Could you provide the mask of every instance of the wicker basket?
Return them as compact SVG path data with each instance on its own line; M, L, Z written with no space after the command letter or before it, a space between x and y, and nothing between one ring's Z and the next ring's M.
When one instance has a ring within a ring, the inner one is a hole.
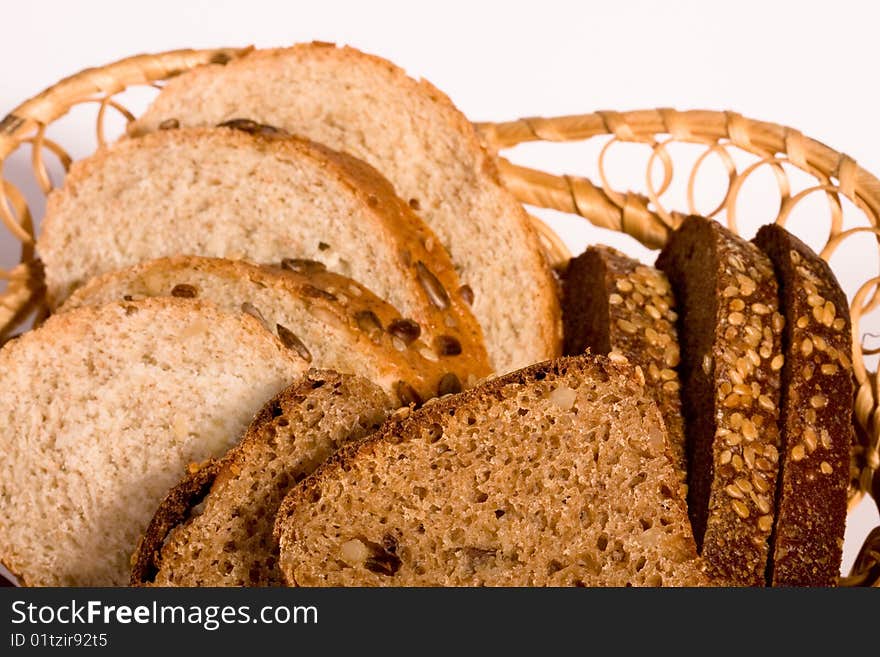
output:
M873 233L880 251L880 180L858 166L853 159L782 125L751 120L732 112L656 110L621 112L608 111L556 118L532 118L503 123L483 123L475 125L489 146L500 150L531 141L563 142L607 138L598 158L599 185L583 177L560 176L518 166L502 158L499 165L505 182L522 203L581 216L598 226L627 233L649 248L662 247L669 233L687 214L698 212L694 202L698 171L709 155L718 157L727 171L727 190L720 204L706 216L723 217L730 229L737 230L736 203L744 183L758 168L769 167L777 177L781 201L775 220L784 224L794 207L810 194L821 193L828 197L832 223L822 256L827 259L851 235ZM251 48L204 50L182 50L153 55L140 55L72 75L18 106L0 122L0 165L22 145L30 144L33 175L45 195L53 188L44 154L50 151L66 170L72 159L64 147L46 137L46 128L79 104L92 104L97 110L97 145L105 144L105 122L109 107L130 122L134 117L118 100L118 94L138 85L161 88L161 81L206 63L224 63L246 55ZM46 314L42 268L35 255L33 217L21 190L4 178L0 190L0 221L21 244L20 264L0 272L7 288L0 294L0 341L33 317L38 323ZM858 468L851 473L850 509L872 488L872 480L880 465L880 415L876 412L880 398L877 374L866 369L865 356L873 353L855 339L853 361L858 390L854 403L858 438ZM644 194L614 190L606 175L605 156L611 144L634 141L650 148ZM676 143L698 144L705 148L700 157L688 166L686 212L665 209L662 198L672 179L675 165L669 146ZM868 537L849 576L840 579L843 585L880 585L880 531L878 527ZM866 280L851 301L854 336L860 336L860 318L880 305L880 276ZM551 260L563 264L570 256L563 242L546 224L534 220ZM860 211L859 225L843 229L841 197L848 199ZM809 175L811 184L793 194L786 167L794 167ZM754 160L746 168L738 167L732 153L747 152ZM652 168L660 163L663 181L656 185ZM878 498L879 474L873 492Z

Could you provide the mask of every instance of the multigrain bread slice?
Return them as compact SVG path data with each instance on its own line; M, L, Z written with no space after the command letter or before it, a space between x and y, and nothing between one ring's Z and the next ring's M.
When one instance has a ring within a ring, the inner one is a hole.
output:
M153 296L172 296L202 299L215 304L226 312L252 314L285 343L291 345L311 366L362 375L379 385L403 405L460 390L486 375L485 360L472 358L454 335L441 335L432 345L415 322L402 318L394 308L354 281L329 271L319 262L300 259L285 259L280 267L259 266L247 262L192 256L178 256L151 261L96 277L77 290L58 311L63 312L76 307Z
M377 387L363 378L314 369L305 377L277 395L260 410L241 442L220 459L195 469L169 493L157 510L134 557L131 584L162 586L283 586L273 529L275 515L287 491L311 472L343 444L363 438L378 429L392 405L388 397Z
M680 384L677 369L680 359L676 322L678 317L670 284L665 274L607 246L599 245L588 248L583 254L571 260L563 276L563 307L564 351L567 355L581 354L588 349L597 354L611 354L613 359L623 357L636 367L640 367L647 381L647 388L657 402L666 425L672 455L682 478L686 479L686 466L684 425L681 411Z
M350 156L299 138L287 137L260 126L239 122L240 129L229 128L164 130L137 140L123 140L73 165L63 187L50 194L38 248L44 262L50 302L56 307L77 287L93 276L151 259L183 254L244 259L263 264L280 262L282 258L318 259L333 271L365 283L375 293L421 325L430 341L453 334L476 359L486 360L481 331L468 306L453 265L434 233L395 195L390 183L370 166Z
M782 227L774 224L761 227L754 241L773 263L779 285L786 326L783 336L785 360L782 370L781 459L774 528L771 543L768 583L775 586L833 586L839 577L846 518L851 445L853 440L852 410L853 406L852 333L847 300L830 267L806 245Z
M768 542L773 524L774 498L779 459L780 437L779 426L780 372L784 359L780 340L785 319L778 311L778 289L771 262L755 245L739 238L715 221L689 216L673 234L658 258L657 266L668 275L678 304L681 357L682 398L688 446L688 504L695 537L712 575L722 576L739 585L764 585L768 553Z
M311 43L280 49L257 51L224 66L214 65L197 68L169 81L150 108L130 129L134 136L157 130L164 124L211 126L240 116L276 126L362 158L386 175L402 198L409 201L449 251L463 283L473 289L473 311L482 326L493 365L498 371L506 371L557 355L560 348L560 316L555 283L524 210L500 182L493 157L481 146L474 128L444 94L425 81L414 80L392 63L347 47L339 49L331 44Z
M707 583L689 527L685 505L667 447L662 416L630 368L588 355L539 364L488 382L463 393L434 400L420 410L400 409L375 436L343 448L287 496L277 516L281 571L291 585L378 586L700 585Z
M0 560L25 584L35 586L58 585L125 585L129 578L131 553L158 504L190 463L222 455L239 439L257 409L305 371L308 364L248 316L233 316L194 300L151 299L80 309L52 317L43 326L9 342L0 352L0 421L4 436L3 457L0 461Z

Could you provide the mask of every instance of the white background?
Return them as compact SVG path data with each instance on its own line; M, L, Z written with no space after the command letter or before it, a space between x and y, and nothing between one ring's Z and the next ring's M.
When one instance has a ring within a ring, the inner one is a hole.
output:
M347 43L384 56L442 88L475 121L657 107L729 109L750 117L787 124L848 154L870 171L880 175L880 126L877 103L877 29L880 11L874 2L692 2L678 1L652 2L510 2L335 2L324 0L303 2L150 0L142 2L27 2L0 0L3 32L0 48L0 116L53 82L86 67L100 65L131 54L179 48L241 45L274 46L315 39ZM595 175L596 146L539 146L518 149L513 158L551 171ZM591 228L583 220L545 214L576 254L593 241L610 242L642 257L653 257L627 238ZM877 272L876 250L868 241L848 249L846 257L831 260L848 292ZM740 206L740 214L754 214L754 225L779 202L768 170L752 184L752 199ZM878 522L876 510L867 500L850 518L844 567L850 564L863 536ZM91 149L93 126L83 116L73 117L54 136L79 156ZM619 149L611 162L624 188L638 186L646 159L634 149ZM827 226L827 205L819 198L805 204L799 226L813 244L820 243ZM4 174L23 188L39 213L40 197L27 175L27 155L22 153L8 160ZM702 184L709 192L720 189L720 168L709 163ZM5 234L0 234L0 257L9 265L15 243ZM880 318L872 316L862 329L880 331Z

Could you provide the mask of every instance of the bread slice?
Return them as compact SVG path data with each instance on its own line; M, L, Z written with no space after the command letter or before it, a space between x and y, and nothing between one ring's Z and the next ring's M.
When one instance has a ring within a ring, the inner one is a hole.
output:
M786 324L783 338L785 361L782 370L782 458L767 583L776 586L831 586L836 584L840 571L846 517L851 445L853 440L852 405L854 396L852 363L852 330L847 300L828 264L797 238L779 225L761 227L754 241L772 261L776 272Z
M681 352L682 399L688 443L689 509L695 537L712 575L721 576L740 586L764 584L780 448L779 419L780 371L784 360L781 343L784 318L778 311L778 290L771 262L754 244L744 241L713 220L690 216L670 237L656 264L670 279L680 312L679 333Z
M288 584L338 586L382 585L387 586L693 585L706 584L666 443L664 425L656 406L628 368L590 355L543 363L509 374L457 395L436 399L418 411L400 410L376 435L345 447L290 493L279 511L276 524L282 571Z
M483 329L492 364L504 372L560 353L560 315L554 280L524 210L500 184L494 159L483 149L472 126L444 94L425 81L416 81L390 62L347 47L341 49L326 43L310 43L282 49L257 51L223 66L203 66L170 80L145 114L130 127L134 135L155 131L164 124L209 126L242 117L276 126L362 158L387 176L403 199L408 200L448 250L463 282L473 291L473 310Z
M657 402L666 425L672 455L682 479L686 479L685 437L681 406L679 377L676 369L680 359L676 326L677 314L670 284L664 273L641 263L610 247L600 245L589 247L582 255L572 259L563 277L563 304L564 352L568 355L580 354L588 349L597 354L612 354L612 358L624 358L641 369L647 381L647 388Z
M134 557L131 585L167 586L283 586L273 529L275 514L286 493L343 444L362 438L378 428L391 406L389 397L366 379L313 369L306 377L278 394L260 410L241 441L220 460L208 462L192 472L168 494L155 514Z
M395 309L352 280L328 271L320 262L286 259L281 267L260 266L245 262L194 256L178 256L151 261L96 277L75 292L59 310L147 296L181 296L209 301L227 312L252 314L284 342L293 345L311 366L362 375L379 385L402 405L461 390L487 374L484 359L472 359L453 335L442 336L444 343L430 345L417 323L403 319Z
M34 586L59 585L102 586L128 583L131 553L159 502L189 464L222 455L236 442L259 407L308 368L305 361L262 328L254 317L229 315L196 300L149 299L80 309L52 317L43 326L7 343L0 352L0 422L4 428L4 454L0 462L0 560L25 584Z
M318 259L332 270L368 284L370 289L422 326L428 341L441 341L445 335L454 335L475 360L487 361L479 327L460 291L461 286L448 256L433 233L394 193L391 185L372 168L354 158L301 139L268 135L260 126L236 124L246 129L225 128L165 130L141 139L119 142L72 166L64 186L50 195L38 248L45 263L49 297L55 307L90 277L151 259L182 254L246 259L258 263L278 263L284 258Z

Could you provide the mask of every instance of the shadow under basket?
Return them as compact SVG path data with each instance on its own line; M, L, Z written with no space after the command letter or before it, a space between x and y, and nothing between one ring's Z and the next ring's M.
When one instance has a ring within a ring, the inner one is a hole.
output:
M866 493L880 498L880 440L880 415L877 411L880 394L876 372L867 368L865 359L878 351L864 347L860 325L862 318L880 306L880 181L850 158L790 127L749 119L730 111L652 109L624 112L606 111L552 118L529 118L508 122L474 124L487 147L498 152L527 142L602 142L595 165L599 180L549 173L517 165L501 157L498 164L503 181L522 203L583 217L596 226L627 234L651 250L663 247L668 235L688 214L702 214L724 222L731 229L738 232L737 203L745 183L759 170L771 171L778 186L780 201L776 214L763 222L776 221L796 233L803 224L787 223L797 205L813 194L826 197L830 211L830 228L820 255L827 260L853 236L868 237L877 248L877 265L850 297L854 342L852 358L857 393L853 402L857 439L849 493L851 511ZM225 63L248 55L252 48L222 48L206 50L182 50L131 57L68 77L18 106L0 122L0 165L24 145L30 148L30 163L34 179L45 196L54 188L45 155L51 154L66 172L73 158L63 146L47 137L47 128L78 105L92 106L96 114L96 144L105 145L108 114L129 122L135 119L119 95L136 88L160 90L164 80L201 65ZM6 285L0 296L0 342L31 322L40 323L47 315L42 267L35 253L33 214L21 189L5 178L0 186L0 221L21 246L19 264L0 271ZM613 145L626 142L641 144L648 156L642 191L617 191L609 180L607 154ZM839 579L843 586L880 586L880 526L869 533L849 575ZM700 194L700 173L710 156L721 163L726 189L714 210L700 212L695 201ZM553 265L563 266L571 256L562 240L546 223L532 218ZM686 183L683 206L679 211L665 206L677 167ZM683 163L676 159L676 147L683 143L700 150L697 157ZM858 218L844 227L843 200L852 205ZM791 173L808 183L795 191Z

